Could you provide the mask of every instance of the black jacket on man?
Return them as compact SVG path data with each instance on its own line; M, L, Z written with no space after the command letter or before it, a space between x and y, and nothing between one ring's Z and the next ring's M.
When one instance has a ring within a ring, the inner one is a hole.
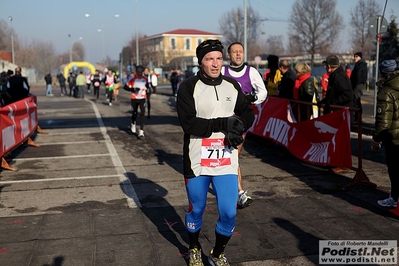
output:
M350 80L342 67L339 67L329 74L329 78L326 96L320 103L323 103L327 105L324 109L328 114L329 110L328 105L336 105L341 106L352 107L353 103L353 92Z
M26 78L21 76L22 75L14 75L8 79L7 86L8 89L7 92L9 94L10 98L7 103L7 104L21 100L29 96L30 87L28 82Z
M293 89L295 85L296 78L297 78L296 74L290 67L287 72L282 75L282 78L279 87L279 97L289 99L293 99Z
M363 93L364 88L367 81L367 63L362 59L361 59L357 62L356 62L350 78L353 91L353 107L362 109L362 106L360 98Z
M350 79L351 83L353 89L355 89L358 84L363 84L363 87L367 80L367 76L368 72L367 67L367 63L365 62L366 61L362 59L357 62L356 62L353 70L352 71Z

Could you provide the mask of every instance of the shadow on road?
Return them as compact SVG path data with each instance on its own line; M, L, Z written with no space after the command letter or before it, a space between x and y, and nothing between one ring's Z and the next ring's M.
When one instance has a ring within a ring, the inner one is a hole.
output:
M120 184L122 191L125 191L124 186L130 186L131 183L142 206L141 209L142 213L148 218L157 229L158 233L166 240L178 249L179 254L187 261L188 257L188 239L184 222L179 214L176 210L165 198L168 192L165 188L154 182L148 179L140 178L135 174L131 172L126 173L126 175L130 179ZM182 208L181 212L186 212Z

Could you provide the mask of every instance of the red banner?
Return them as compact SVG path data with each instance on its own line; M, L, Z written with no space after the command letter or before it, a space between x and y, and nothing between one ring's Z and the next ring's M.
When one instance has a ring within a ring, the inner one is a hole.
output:
M351 168L352 164L350 137L350 113L348 108L342 109L333 113L327 114L314 119L301 122L296 122L292 114L291 106L289 100L276 97L269 97L260 105L253 105L255 116L255 120L250 132L256 135L264 137L272 140L287 148L293 155L302 160L315 165L346 167Z
M28 138L35 130L38 125L37 114L37 101L36 96L31 96L24 99L0 108L0 136L1 142L0 153L0 157L4 156L8 152L20 144Z

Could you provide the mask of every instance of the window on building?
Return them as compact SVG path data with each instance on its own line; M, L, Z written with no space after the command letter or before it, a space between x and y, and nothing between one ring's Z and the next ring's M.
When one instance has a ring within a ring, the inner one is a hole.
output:
M191 51L191 43L190 38L186 38L185 41L185 50L189 51L190 49Z
M176 50L176 39L175 38L171 38L170 43L171 41L170 45L170 49L172 50Z
M201 38L197 38L197 46L203 42L203 39Z

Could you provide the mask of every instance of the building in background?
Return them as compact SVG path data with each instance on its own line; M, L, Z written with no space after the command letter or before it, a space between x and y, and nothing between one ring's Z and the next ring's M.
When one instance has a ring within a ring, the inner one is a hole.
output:
M162 67L164 69L180 69L184 71L191 70L194 66L198 65L196 54L196 47L203 41L207 39L216 39L221 40L224 35L193 29L177 29L170 31L161 33L150 36L146 36L140 40L140 60L144 65L149 66L150 69L158 67Z

